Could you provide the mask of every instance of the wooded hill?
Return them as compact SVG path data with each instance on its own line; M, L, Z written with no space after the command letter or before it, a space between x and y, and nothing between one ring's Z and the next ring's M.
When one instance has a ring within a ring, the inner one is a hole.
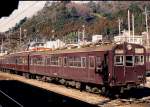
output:
M141 32L145 31L145 15L143 14L145 6L147 6L147 10L150 10L150 2L148 1L98 1L96 2L90 1L87 3L76 3L68 1L56 2L52 2L47 1L44 7L44 8L31 18L25 18L21 20L13 27L8 31L6 33L10 31L12 32L11 41L14 42L14 46L13 44L14 47L18 46L15 43L19 43L19 37L17 33L19 33L19 29L21 26L22 32L22 37L23 35L22 41L26 44L30 38L30 40L32 40L44 38L49 39L56 37L62 39L73 39L77 37L75 36L78 31L82 31L83 27L81 26L85 25L85 34L87 39L91 39L92 34L101 34L108 39L112 38L113 36L118 35L118 19L119 17L122 21L121 26L121 30L126 29L127 31L127 10L129 9L131 13L133 13L135 17L135 34L141 34ZM22 30L26 29L26 35ZM148 22L150 22L149 18L148 17Z

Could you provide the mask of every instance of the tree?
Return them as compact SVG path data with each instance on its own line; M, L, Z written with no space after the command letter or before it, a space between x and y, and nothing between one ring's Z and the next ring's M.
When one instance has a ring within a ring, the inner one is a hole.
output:
M97 13L97 7L95 2L91 1L90 2L89 0L88 5L91 9L93 13Z

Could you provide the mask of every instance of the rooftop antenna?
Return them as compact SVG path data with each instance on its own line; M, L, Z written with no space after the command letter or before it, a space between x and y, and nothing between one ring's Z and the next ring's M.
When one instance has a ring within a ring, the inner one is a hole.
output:
M128 26L129 38L129 44L130 42L130 11L128 9Z

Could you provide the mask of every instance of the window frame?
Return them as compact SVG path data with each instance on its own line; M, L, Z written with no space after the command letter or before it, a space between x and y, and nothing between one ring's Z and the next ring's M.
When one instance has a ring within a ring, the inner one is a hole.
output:
M134 65L144 65L144 55L135 55L134 58ZM139 64L135 63L135 58L136 56L140 57L140 63L142 63L143 64ZM141 62L141 57L143 57L143 61Z
M125 58L125 66L128 67L134 67L134 62L135 58L134 60L134 55L126 55ZM132 66L127 66L126 62L127 62L126 58L127 59L126 57L128 56L132 56Z
M31 61L30 65L35 66L44 66L45 64L45 57L43 56L41 57L31 57ZM41 59L42 63L43 64L37 64L37 62L38 60L36 59L41 58L42 60ZM35 60L34 64L33 61L33 60ZM35 62L36 62L36 63L35 64Z
M85 57L81 57L81 68L86 68L87 66L87 58ZM83 66L83 59L85 59L85 66Z
M48 66L59 66L59 59L58 61L59 57L60 56L55 55L51 55L50 58L50 65ZM57 60L52 60L52 56L54 59L56 58ZM58 63L56 64L51 64L53 63Z
M125 56L123 55L115 55L114 60L114 66L124 66L125 64ZM116 61L116 57L118 57L119 56L123 57L122 64L123 65L118 65L118 63Z
M63 67L67 67L68 65L68 57L66 56L64 57L63 58L63 65L62 63ZM66 58L66 62L65 64L65 60Z
M89 66L88 64L89 68L90 69L95 69L95 58L94 56L89 56ZM91 62L90 58L94 59L94 66L92 67L91 67L90 63L91 65L90 60Z

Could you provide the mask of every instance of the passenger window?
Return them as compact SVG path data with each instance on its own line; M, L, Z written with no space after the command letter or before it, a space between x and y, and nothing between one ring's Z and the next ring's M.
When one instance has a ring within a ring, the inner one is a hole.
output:
M95 61L94 56L90 56L89 59L89 66L90 68L94 68L95 66Z
M39 57L37 58L36 59L36 64L39 65L44 65L44 58L43 57Z
M60 56L58 59L58 65L61 66L62 66L62 58Z
M65 63L62 65L67 66L67 57L64 57L64 59L63 63Z
M134 63L133 59L133 56L126 56L126 66L133 66L133 61Z
M86 67L86 57L82 57L82 67Z
M51 55L51 65L58 66L58 56L53 55L52 57Z
M97 56L99 57L96 57L96 66L99 67L101 66L101 57Z
M115 65L117 66L124 65L124 57L122 56L117 55L116 57L115 55Z
M50 65L51 63L51 58L49 56L47 59L47 65Z
M140 55L136 56L135 57L135 65L143 65L144 63L144 56Z

